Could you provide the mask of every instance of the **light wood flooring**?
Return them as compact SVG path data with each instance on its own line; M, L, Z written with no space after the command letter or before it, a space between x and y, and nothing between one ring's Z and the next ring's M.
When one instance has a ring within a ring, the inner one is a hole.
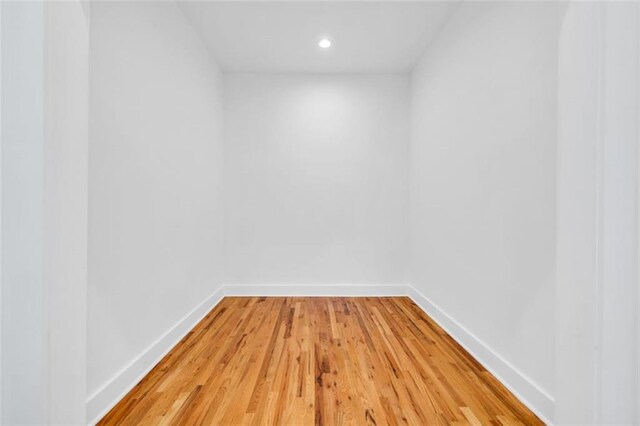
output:
M138 384L100 421L101 425L124 424L238 425L243 424L266 425L370 425L518 424L535 425L543 423L407 297L372 298L286 298L280 297L254 298L226 297Z

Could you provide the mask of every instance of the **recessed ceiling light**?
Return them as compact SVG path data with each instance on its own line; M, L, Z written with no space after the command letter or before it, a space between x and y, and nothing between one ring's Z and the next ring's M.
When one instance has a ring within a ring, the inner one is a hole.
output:
M327 49L328 48L332 45L332 41L330 39L326 38L323 38L318 41L318 46L323 49Z

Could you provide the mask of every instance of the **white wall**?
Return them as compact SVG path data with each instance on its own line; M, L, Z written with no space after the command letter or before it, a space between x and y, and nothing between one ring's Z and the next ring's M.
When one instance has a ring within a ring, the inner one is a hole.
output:
M2 6L2 123L2 199L3 252L2 289L2 422L8 424L82 424L85 420L86 378L86 309L88 90L88 27L79 2L51 3L4 2Z
M43 424L46 418L45 311L44 252L43 238L44 128L45 113L44 102L44 7L43 3L2 2L2 71L2 204L2 332L2 424Z
M139 359L149 347L219 288L222 268L221 200L222 120L222 83L220 70L174 2L91 2L90 59L89 234L88 343L88 366L89 420L103 411L155 360ZM123 380L120 373L132 374Z
M480 2L462 4L413 72L411 168L412 285L457 324L460 335L456 337L468 346L488 348L492 355L482 360L544 417L551 419L553 414L554 368L555 179L556 173L556 105L558 14L556 4Z
M638 339L638 162L640 127L640 7L634 2L600 2L590 3L570 2L564 17L560 37L559 66L558 197L558 258L556 350L556 424L637 424L640 420L640 349Z
M45 128L46 142L44 146L44 269L47 299L48 337L48 424L81 424L85 422L87 317L87 252L89 84L89 28L80 1L46 3L45 63L46 69L45 92Z
M409 83L406 75L367 76L363 75L253 75L231 74L226 79L225 189L226 203L226 282L233 284L405 284L407 277L407 195Z
M596 291L598 280L597 252L598 230L598 137L598 119L600 107L598 100L600 48L598 41L602 38L598 3L594 2L578 7L571 5L562 23L559 45L559 90L557 217L557 277L556 300L557 305L556 324L556 406L555 421L559 424L593 424L595 420L596 381L594 375L596 362Z
M603 99L602 132L603 149L600 153L602 164L602 233L601 246L602 252L601 287L598 296L602 308L599 312L601 348L599 380L601 399L598 421L604 424L640 424L640 398L638 362L640 355L638 337L638 293L640 289L638 278L638 159L640 136L640 6L637 2L604 4L602 25L604 36Z

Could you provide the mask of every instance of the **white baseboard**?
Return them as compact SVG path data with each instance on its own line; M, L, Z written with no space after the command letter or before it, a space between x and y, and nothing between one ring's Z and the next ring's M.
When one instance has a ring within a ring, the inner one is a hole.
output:
M361 284L326 284L304 285L225 285L224 290L226 296L279 296L294 297L298 296L305 297L349 297L402 296L408 294L408 286L404 285L395 285L373 284L369 285Z
M87 418L92 420L88 423L93 426L122 398L225 296L316 296L320 297L341 296L345 297L408 296L517 397L547 424L551 424L550 420L553 416L554 408L554 399L517 369L509 363L427 298L410 285L337 285L226 285L220 288L204 302L181 320L148 348L103 387L87 399Z
M529 378L495 352L477 337L461 325L435 304L410 285L408 296L457 342L491 373L523 403L545 423L551 426L555 404L553 397L540 388Z
M93 426L117 404L162 358L217 305L224 296L223 288L221 287L202 303L179 321L163 335L159 338L111 380L88 398L86 407L88 423Z

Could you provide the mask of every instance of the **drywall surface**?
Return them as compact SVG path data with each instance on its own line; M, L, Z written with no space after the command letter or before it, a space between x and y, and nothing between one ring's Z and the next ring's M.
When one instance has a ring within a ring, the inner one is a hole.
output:
M45 19L44 4L40 2L3 2L1 27L2 128L1 136L2 150L2 260L2 305L0 310L2 318L2 367L2 424L42 424L46 422L45 294L43 231L43 204L44 112L44 25Z
M407 75L253 75L231 74L226 77L225 169L226 223L226 282L232 284L405 284L407 276L407 233L409 81Z
M556 424L638 424L640 414L638 332L638 146L640 110L640 74L639 70L640 38L640 8L636 2L570 2L564 17L560 37L559 64L558 181L558 252L556 304Z
M79 1L59 3L3 2L2 7L2 190L2 267L2 414L0 424L83 424L86 394L86 327L87 208L88 86L88 28Z
M504 376L518 376L528 389L514 389L539 410L547 419L553 415L554 364L555 183L556 169L556 113L558 6L552 3L463 3L412 73L412 136L410 149L411 167L411 207L412 285L437 307L493 352L510 371L499 373Z
M114 379L184 317L210 297L219 288L222 260L221 210L222 110L222 83L220 70L174 2L91 2L90 35L90 126L89 175L88 390L90 399Z
M46 68L45 94L46 102L44 161L44 267L46 290L48 298L48 349L48 424L85 424L87 321L87 249L89 100L89 27L81 4L78 0L65 2L46 2L45 64Z
M598 385L595 375L597 368L597 290L599 286L600 253L598 247L601 231L601 208L598 201L601 187L598 156L601 135L599 131L602 106L600 88L601 77L602 4L595 2L578 5L570 3L562 24L559 43L559 83L558 163L557 210L557 276L556 301L558 309L556 315L556 410L555 421L559 424L596 424L597 392Z

